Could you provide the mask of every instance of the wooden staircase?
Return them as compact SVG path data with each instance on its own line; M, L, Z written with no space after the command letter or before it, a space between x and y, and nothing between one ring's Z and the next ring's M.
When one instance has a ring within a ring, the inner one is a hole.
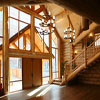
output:
M78 55L70 62L65 66L65 70L64 75L65 79L64 77L65 80L60 84L62 85L68 82L74 78L76 76L83 71L83 72L89 67L98 62L96 61L99 61L100 55L100 43L99 45L98 41L100 38L99 36L96 40L87 47L85 47L83 51ZM78 63L79 59L81 61L82 62Z
M62 79L54 79L53 82L53 84L60 85L62 84Z
M91 84L100 85L100 59L98 59L97 59L94 64L94 62L90 65L88 66L90 67L88 67L84 70L79 73L77 79L79 80L77 81L81 83L85 83L88 84L86 83Z

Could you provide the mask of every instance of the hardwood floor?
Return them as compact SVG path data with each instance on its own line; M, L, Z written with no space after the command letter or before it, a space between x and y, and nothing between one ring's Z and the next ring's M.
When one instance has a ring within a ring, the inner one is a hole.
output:
M63 86L51 85L45 86L42 88L37 88L37 92L36 89L32 89L27 90L19 92L20 93L11 94L2 98L0 98L0 100L100 100L100 86L92 85L88 85L83 84L79 85L67 86ZM35 90L36 93L34 94L33 90L34 91ZM30 95L30 96L28 95L29 93ZM44 94L43 92L44 90ZM32 93L33 91L33 95Z

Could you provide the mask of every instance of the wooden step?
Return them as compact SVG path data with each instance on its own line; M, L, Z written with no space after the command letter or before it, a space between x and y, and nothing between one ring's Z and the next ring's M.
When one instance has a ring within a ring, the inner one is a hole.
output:
M81 83L87 84L91 84L100 85L100 82L96 81L98 82L91 81L87 81L85 80L83 81L78 81Z
M94 83L99 82L100 84L100 79L98 78L82 78L78 80L84 82L82 81L92 82L96 82Z
M55 79L52 81L57 82L62 82L62 79Z
M55 82L54 80L53 84L60 85L61 85L62 82Z

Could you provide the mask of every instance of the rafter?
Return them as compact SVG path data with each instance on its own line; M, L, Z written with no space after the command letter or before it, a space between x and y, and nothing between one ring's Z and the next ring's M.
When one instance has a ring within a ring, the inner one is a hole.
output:
M17 45L15 43L11 43L12 46L16 49L18 49Z
M67 15L67 17L69 21L69 23L70 23L73 30L74 30L74 27L71 20L69 15Z
M40 5L40 8L34 11L37 13L38 14L43 11L43 9Z

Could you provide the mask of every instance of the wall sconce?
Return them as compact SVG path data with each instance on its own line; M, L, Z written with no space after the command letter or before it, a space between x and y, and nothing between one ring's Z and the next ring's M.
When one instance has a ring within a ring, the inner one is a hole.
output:
M77 54L77 50L75 50L74 54L75 52L75 56Z
M93 37L93 33L91 33L90 32L89 37Z

